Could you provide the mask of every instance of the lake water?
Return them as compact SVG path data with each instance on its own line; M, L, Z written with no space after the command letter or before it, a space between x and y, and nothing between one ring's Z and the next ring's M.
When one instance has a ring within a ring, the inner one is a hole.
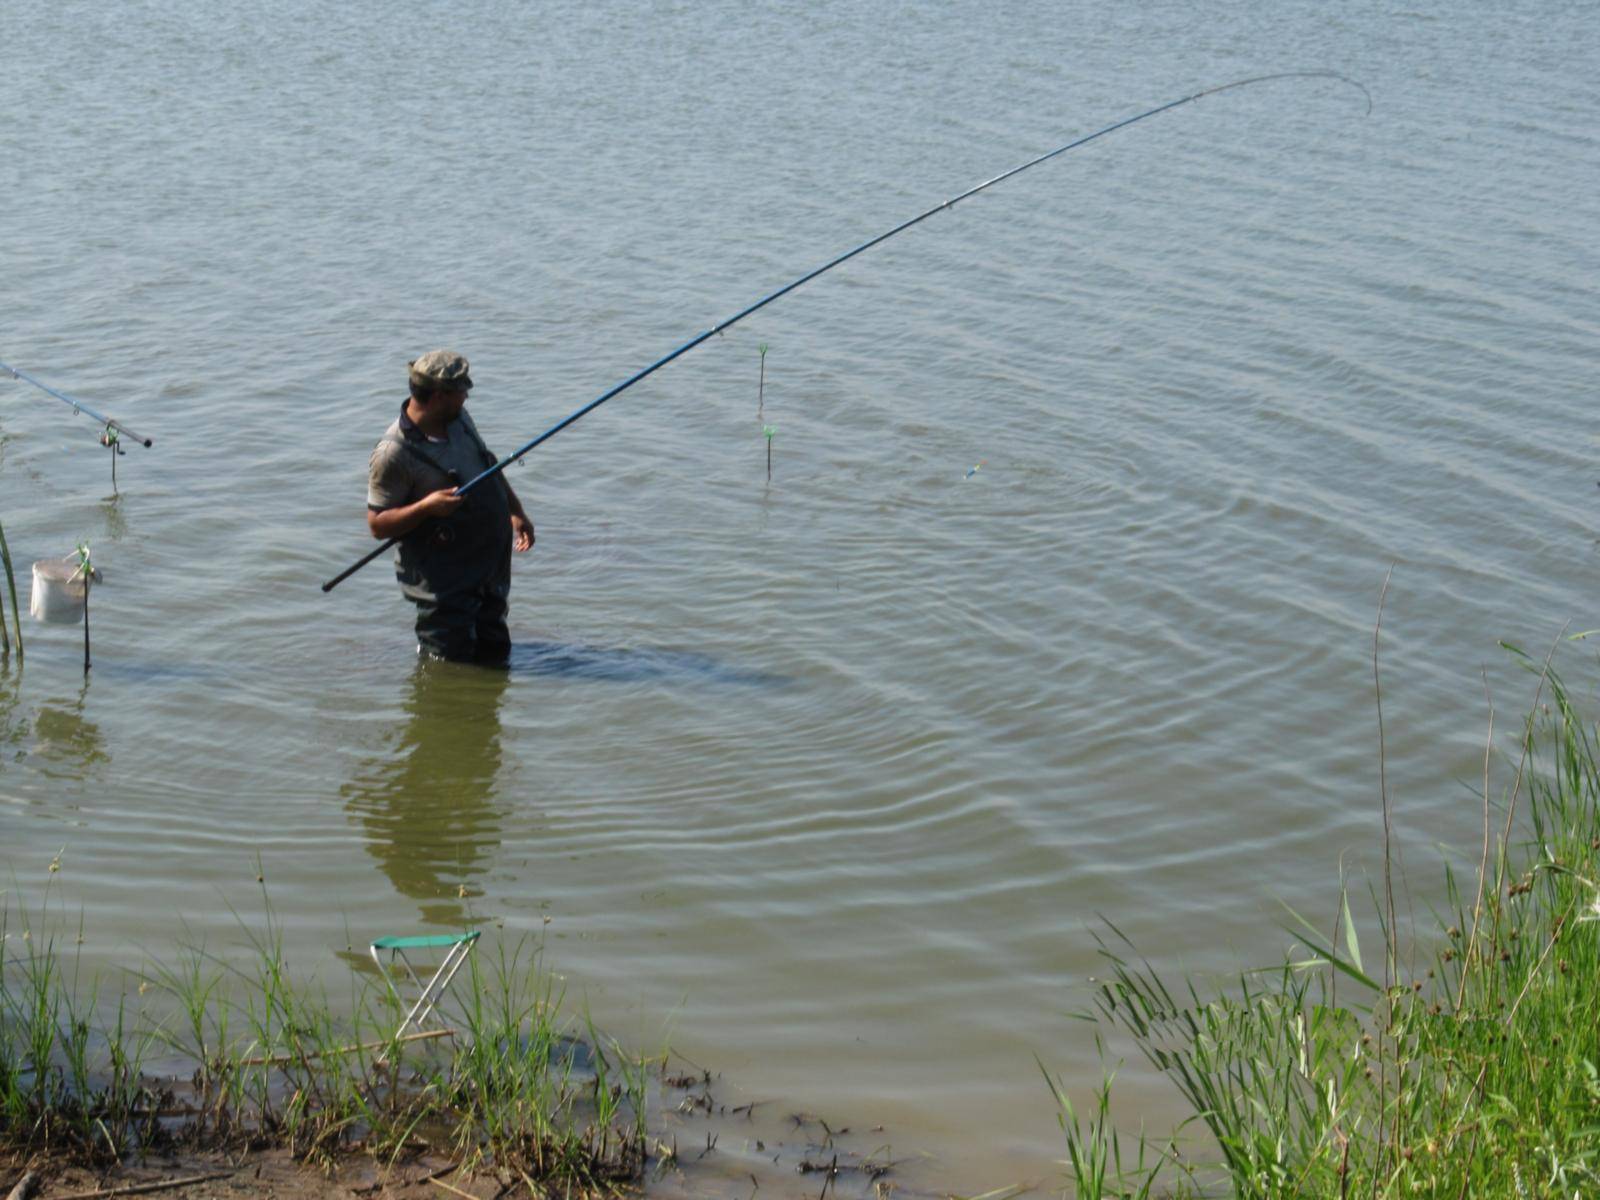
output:
M91 964L130 965L192 939L223 951L260 920L257 862L297 964L340 989L347 942L475 924L506 938L534 932L598 1023L646 1050L666 1040L743 1095L885 1132L931 1186L973 1190L1051 1176L1062 1150L1035 1053L1084 1092L1099 1078L1085 1005L1100 913L1166 970L1221 971L1279 961L1282 907L1330 913L1340 876L1381 861L1372 632L1387 571L1383 661L1387 774L1418 906L1434 885L1438 848L1472 844L1489 702L1509 730L1533 691L1496 642L1543 651L1563 630L1595 626L1600 43L1592 5L1307 4L502 4L212 7L139 0L0 8L7 67L0 77L0 356L155 439L110 467L93 423L25 384L0 381L0 519L20 565L89 541L106 580L93 597L94 670L81 678L81 629L28 625L26 668L0 667L0 859L7 905L81 915ZM476 422L503 454L706 328L832 256L1014 164L1149 107L1234 78L1329 67L1363 81L1279 80L1204 99L1036 167L848 263L689 354L538 449L509 473L538 526L538 548L515 566L512 672L417 668L408 610L382 562L324 596L318 585L372 546L363 522L366 455L402 399L406 359L448 345L472 358ZM1119 1113L1161 1129L1182 1115L1168 1086L1132 1062L1119 1078ZM1593 679L1579 645L1561 659L1586 694Z

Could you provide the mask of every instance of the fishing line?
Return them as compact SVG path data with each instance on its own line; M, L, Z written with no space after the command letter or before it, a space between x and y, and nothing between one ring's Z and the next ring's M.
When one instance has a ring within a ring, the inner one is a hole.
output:
M148 448L153 445L152 439L137 434L116 420L103 416L76 399L61 392L45 384L28 373L0 361L0 369L8 373L15 379L25 381L67 404L73 409L74 414L81 413L86 414L106 427L107 430L117 430Z
M1291 78L1324 78L1346 83L1360 90L1366 99L1368 115L1373 107L1370 94L1362 83L1331 70L1306 70L1274 73L1242 79L1205 89L1137 114L1058 147L980 183L844 253L759 300L687 342L577 410L500 461L457 488L456 495L463 495L482 481L500 473L524 455L609 400L724 330L842 263L966 199L1028 169L1130 125L1210 95L1255 84ZM321 586L326 593L403 539L394 536Z

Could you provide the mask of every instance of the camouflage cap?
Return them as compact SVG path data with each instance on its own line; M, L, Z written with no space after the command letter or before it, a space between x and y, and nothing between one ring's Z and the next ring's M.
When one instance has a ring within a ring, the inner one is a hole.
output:
M470 388L472 384L468 361L465 357L453 351L441 349L431 351L408 363L411 377L436 382L461 382Z

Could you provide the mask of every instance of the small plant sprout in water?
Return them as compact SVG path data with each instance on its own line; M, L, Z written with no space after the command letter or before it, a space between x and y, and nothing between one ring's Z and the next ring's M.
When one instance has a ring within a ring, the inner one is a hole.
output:
M75 575L81 575L84 583L84 669L86 676L91 666L90 649L89 604L90 593L95 574L88 542L80 542L76 548L76 554L78 565Z
M771 465L772 459L772 441L777 431L777 426L769 424L763 426L763 434L766 440L767 448L767 478L770 483L772 469Z
M760 359L760 372L758 384L758 420L764 416L764 366L765 358L769 348L766 343L762 343L757 346Z

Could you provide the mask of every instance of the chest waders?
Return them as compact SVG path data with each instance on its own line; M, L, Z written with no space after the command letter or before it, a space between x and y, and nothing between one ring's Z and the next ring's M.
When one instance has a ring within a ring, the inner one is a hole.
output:
M487 486L481 485L467 492L456 511L445 517L431 519L400 540L396 574L405 595L423 607L418 626L420 635L426 610L465 605L473 608L480 599L504 600L509 591L512 536L506 484L497 476ZM446 477L453 487L463 482L458 473L443 466L414 441L401 435L397 440L404 451ZM463 426L487 467L497 460L469 427Z

